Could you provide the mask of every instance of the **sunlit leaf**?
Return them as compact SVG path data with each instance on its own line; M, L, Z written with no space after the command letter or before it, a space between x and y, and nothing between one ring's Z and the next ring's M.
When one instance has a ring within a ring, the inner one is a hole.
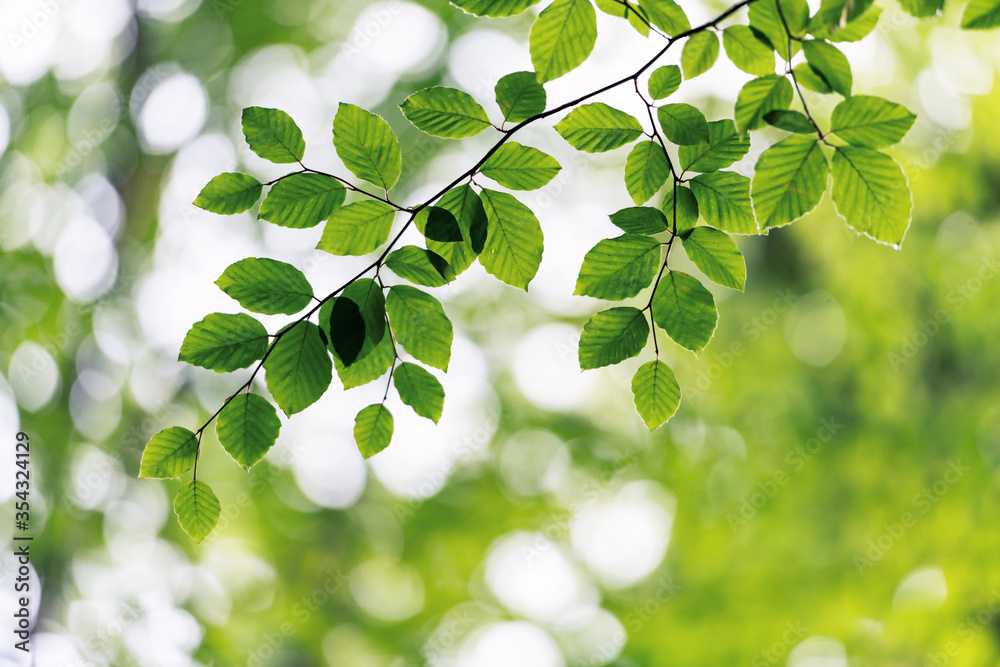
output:
M775 55L770 43L761 39L749 26L741 25L735 25L727 28L723 31L723 44L726 54L736 67L752 75L759 76L775 73Z
M238 173L223 173L213 178L201 191L193 203L200 208L217 214L230 215L244 212L252 208L260 197L262 190L262 184L255 178L246 174Z
M685 79L689 80L709 70L718 58L719 50L719 38L713 31L702 31L689 37L683 48L681 59L681 65Z
M515 142L507 142L498 148L481 167L482 173L505 187L516 190L533 190L544 186L556 176L561 168L555 159L536 148L524 146Z
M671 271L662 277L655 289L652 305L653 319L676 343L698 355L710 340L716 326L718 317L713 296L698 280L687 274L676 271Z
M833 110L831 121L831 131L850 144L864 147L877 148L888 146L901 140L914 123L916 116L903 106L878 97L862 95L856 95L841 102Z
M412 408L416 414L437 423L442 413L445 397L445 392L440 382L429 372L418 365L411 363L402 363L395 370L393 374L393 381L401 400Z
M690 260L713 282L743 292L746 278L746 266L742 255L731 238L723 232L711 227L701 226L682 235L684 248Z
M436 207L449 211L454 216L462 236L463 241L451 243L427 240L427 248L445 259L456 275L462 273L473 263L485 245L488 233L488 219L479 195L469 185L461 185L449 191L437 202ZM419 213L416 222L418 228L422 225Z
M612 223L627 233L631 234L646 235L656 234L667 231L670 227L663 213L652 207L641 206L625 208L609 216Z
M387 240L390 233L396 212L392 207L381 202L370 200L362 200L337 209L330 217L325 227L317 248L336 255L365 255L375 250Z
M763 116L770 111L777 109L787 109L791 103L793 95L792 85L785 77L776 75L767 75L752 80L745 84L738 94L735 110L735 120L740 132L744 135L750 130L756 129L764 126Z
M962 28L968 30L983 30L990 29L1000 26L1000 1L996 0L971 0L964 10L961 23Z
M516 72L502 77L496 85L495 90L496 101L503 115L505 121L519 123L545 111L546 104L546 93L543 86L539 83L534 72Z
M610 151L636 140L642 133L642 127L634 117L602 103L584 104L573 110L554 127L557 131L570 145L579 150L592 153Z
M658 360L653 360L641 366L633 377L631 384L636 410L649 430L653 430L665 423L676 411L680 403L681 391L672 371L666 364Z
M452 4L471 14L488 17L506 17L515 15L536 4L540 0L451 0Z
M700 175L690 181L690 187L698 202L700 214L710 226L732 233L741 234L758 234L758 228L750 198L750 179L734 172L721 171L713 173Z
M453 328L439 301L427 293L409 286L398 285L390 288L386 303L386 309L396 340L409 354L428 365L447 371L450 358L453 335Z
M210 487L205 483L195 480L184 485L178 490L173 503L173 508L182 529L196 542L200 543L217 525L221 515L221 504Z
M812 134L817 131L814 126L804 114L800 112L792 110L785 110L775 109L764 114L763 119L767 124L782 130L799 134Z
M711 172L728 167L740 160L746 155L750 147L749 137L738 132L733 121L728 119L708 122L708 140L687 146L679 146L678 155L681 168L686 171L703 172Z
M192 468L196 460L198 448L198 440L195 434L186 428L176 426L165 429L153 436L144 449L140 465L139 478L178 478Z
M414 246L405 246L393 252L386 259L385 265L400 277L413 283L430 287L440 287L454 280L456 276L445 260L434 252Z
M491 126L485 111L472 96L458 89L436 86L418 92L408 97L400 107L403 114L415 127L428 134L439 137L457 139L472 136Z
M532 26L529 37L529 43L531 58L538 80L543 83L560 77L582 64L593 50L597 35L596 14L591 0L556 0L542 11Z
M693 106L683 103L673 103L660 106L657 110L657 117L666 138L674 144L683 145L691 145L709 141L710 136L708 124L703 113Z
M624 176L626 187L632 199L637 205L641 205L650 199L665 183L670 174L669 164L662 146L652 141L646 141L636 144L630 153L626 161Z
M278 436L281 424L274 407L263 397L255 394L241 393L234 398L221 412L217 418L216 429L220 444L242 467L249 468L259 462L275 443Z
M543 247L543 235L540 224L531 210L511 195L483 188L480 194L488 222L488 234L484 248L479 257L483 268L489 273L505 283L525 290L536 274L541 262Z
M193 325L187 333L180 349L179 360L218 372L229 372L240 368L244 368L261 359L268 346L268 334L263 325L249 315L213 313Z
M816 138L802 135L793 135L765 150L758 160L753 181L752 197L755 214L762 228L784 225L793 221L812 210L819 202L826 189L829 171L829 165Z
M660 242L650 237L627 234L619 237L600 241L585 255L574 293L609 300L621 300L635 296L652 282L659 268L660 254Z
M617 307L595 314L586 324L581 335L579 346L579 362L581 369L586 370L616 364L628 358L638 355L647 342L649 334L649 326L641 310L631 307Z
M692 191L685 185L679 185L666 193L661 204L661 208L666 219L668 227L675 233L680 234L695 227L699 218L699 205Z
M648 83L648 90L651 97L655 100L666 98L676 92L682 82L682 76L680 68L675 65L666 65L658 68L651 73Z
M888 155L871 149L846 146L836 148L832 160L833 189L831 195L838 211L853 228L879 241L897 246L902 242L909 224L912 205L912 198L905 175L899 165Z
M832 89L845 97L850 97L852 85L852 76L850 64L842 52L831 44L820 40L806 40L803 44L803 49L808 63L829 85Z
M247 258L230 265L215 282L220 289L249 311L265 314L295 314L304 309L313 299L313 288L301 271L288 263L266 258Z
M288 114L282 110L260 107L248 107L242 111L242 127L247 143L253 152L263 158L275 163L293 163L301 161L304 155L305 145L301 131Z
M287 416L300 412L318 400L327 389L332 379L332 362L322 339L319 327L306 320L293 325L284 332L263 364L268 389L278 405Z
M399 179L402 164L400 147L396 138L388 123L379 116L352 104L340 103L333 124L333 141L338 155L348 169L356 176L385 190L391 189Z
M359 450L363 457L367 459L384 450L390 443L393 433L394 421L391 413L384 404L373 404L362 409L356 417L354 429L354 437Z
M271 223L290 228L306 228L315 226L327 218L344 203L346 195L345 186L338 181L325 175L309 173L294 174L275 183L265 198L259 210L259 217Z

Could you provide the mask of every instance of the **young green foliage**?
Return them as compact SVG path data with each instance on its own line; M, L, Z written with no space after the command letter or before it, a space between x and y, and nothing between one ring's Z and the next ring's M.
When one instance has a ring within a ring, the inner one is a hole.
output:
M524 146L515 142L506 142L481 167L482 173L503 186L515 190L533 190L544 186L558 174L561 168L559 164L554 158L535 148Z
M414 246L404 246L390 254L386 259L386 266L400 277L412 283L429 287L442 287L456 278L455 273L444 259L432 251Z
M687 186L679 185L667 192L661 204L663 214L671 231L677 234L681 234L693 228L698 224L699 214L699 205L692 191Z
M199 443L198 437L186 428L175 426L164 429L153 436L146 446L141 459L139 478L179 478L195 465Z
M275 443L278 436L281 424L274 407L262 396L249 393L241 393L235 397L223 408L218 417L216 429L220 444L241 467L248 469L260 461Z
M393 373L393 381L401 400L412 408L416 414L437 423L442 413L445 399L445 392L439 381L428 371L416 364L406 362L399 365Z
M597 34L596 13L590 0L556 0L542 11L532 26L529 38L531 59L539 82L544 83L560 77L582 64L590 54L596 42Z
M453 139L458 139L475 135L491 126L489 119L481 106L468 94L457 89L437 86L423 90L408 97L400 107L403 114L417 129L434 136Z
M397 342L412 356L430 366L446 371L449 365L453 335L453 328L439 301L430 295L413 287L399 285L390 288L385 304L391 326Z
M512 286L527 290L529 284L536 274L541 262L543 247L543 233L539 222L530 209L511 195L483 188L481 192L482 203L488 220L488 233L480 261L486 271L500 280Z
M652 314L654 320L676 343L698 355L708 343L715 329L718 317L713 296L698 280L687 274L676 271L670 271L659 281L652 302Z
M179 360L218 372L228 372L247 367L262 358L267 348L268 334L263 325L253 318L244 314L232 314L212 313L193 325L186 335L179 352Z
M702 226L681 234L684 248L690 260L713 282L743 292L746 278L746 266L742 255L733 241L724 233L711 227Z
M579 349L579 361L581 369L586 370L616 364L626 359L638 355L648 340L649 327L641 310L631 307L618 307L595 314L586 324L581 335Z
M656 429L672 417L679 405L681 397L681 390L671 369L663 361L655 360L642 365L634 375L631 384L636 410L650 431Z
M305 145L302 132L286 112L276 109L257 107L249 107L243 110L242 119L242 127L248 146L260 157L279 164L300 162L304 158Z
M632 297L650 285L659 267L660 242L647 236L626 234L620 237L600 241L585 255L576 285L575 294L585 295L608 300L621 300Z
M196 543L200 543L217 525L221 515L221 504L211 488L206 484L200 481L194 480L184 485L178 490L173 503L173 508L181 527Z
M392 414L384 404L373 404L362 409L357 415L353 432L356 443L361 454L367 459L384 450L390 443L393 434L394 422Z
M345 202L346 190L342 183L325 175L310 173L299 173L288 176L274 184L262 203L259 212L259 218L277 225L297 229L313 227L328 217Z
M399 179L402 166L401 152L397 139L388 124L380 117L352 104L340 103L333 125L333 141L338 155L350 171L356 176L385 190L391 189Z
M572 111L555 126L556 131L572 146L579 150L592 153L610 151L635 141L642 133L642 127L634 117L602 103L593 103L578 107Z
M710 138L708 123L701 111L690 105L683 103L674 103L661 106L657 109L657 118L666 138L673 143L679 145L691 145L708 142Z
M336 255L364 255L370 253L387 241L395 216L396 211L388 205L378 201L362 200L336 210L330 217L325 227L317 248Z
M497 83L495 89L496 101L506 122L519 123L545 111L547 99L545 89L539 82L534 72L516 72L504 76Z
M278 405L287 416L300 412L318 400L327 389L332 379L332 363L318 326L307 321L300 321L289 328L273 343L274 347L263 363L268 389Z
M662 147L654 141L644 141L635 145L627 158L624 175L626 187L633 201L638 205L644 204L662 188L670 174L670 164Z
M700 175L690 180L690 188L698 203L698 210L709 225L727 232L738 234L755 234L759 231L751 202L750 191L750 179L734 172L720 171L718 172Z
M201 191L193 203L200 208L217 214L230 215L245 212L254 206L259 199L262 191L262 184L255 178L249 175L240 173L223 173L213 178Z
M650 76L648 83L648 91L651 97L655 100L663 99L671 95L676 92L682 82L682 76L681 69L675 65L668 65L657 68Z
M260 314L294 314L304 309L313 299L312 287L304 275L292 265L268 258L247 258L230 265L215 283L220 289L246 309Z
M708 71L715 63L719 54L719 39L713 32L700 32L690 37L683 48L681 59L681 65L685 79L692 79Z
M829 165L816 138L802 135L793 135L772 146L762 153L758 161L753 182L752 198L754 211L762 229L790 223L813 209L819 202L826 189L829 171Z

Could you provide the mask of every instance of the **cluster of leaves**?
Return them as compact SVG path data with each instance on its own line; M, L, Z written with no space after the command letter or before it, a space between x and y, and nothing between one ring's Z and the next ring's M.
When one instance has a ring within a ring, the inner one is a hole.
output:
M698 354L711 340L718 318L713 295L697 277L670 268L671 251L679 245L705 278L729 289L744 290L746 266L732 235L758 234L798 219L820 203L832 174L832 201L848 225L878 241L898 247L910 222L911 196L903 170L883 149L901 140L915 119L906 108L881 98L852 94L851 65L834 43L859 40L874 29L881 11L868 0L826 0L812 16L805 0L743 0L707 23L693 28L674 0L596 0L597 9L628 20L643 35L655 33L667 41L662 50L635 73L549 110L544 84L580 66L591 53L597 37L596 10L591 0L557 0L540 12L529 34L533 72L510 73L498 82L495 96L503 117L496 125L473 97L455 88L433 87L410 95L399 108L408 121L428 135L457 140L494 129L499 139L479 162L425 202L406 208L389 199L402 171L402 152L392 129L381 117L352 104L341 104L333 121L333 145L345 168L377 191L302 165L305 147L300 129L284 111L254 107L243 110L242 125L249 148L263 159L300 168L266 184L242 172L215 176L194 200L198 207L224 215L253 209L267 187L259 218L291 229L325 225L318 248L336 255L380 255L351 281L320 299L298 268L268 258L246 258L228 267L215 284L250 313L295 315L295 320L271 335L252 315L213 313L191 327L180 350L180 360L221 373L254 366L249 378L198 431L172 426L154 436L143 453L140 477L178 478L193 469L192 481L179 490L174 505L182 527L198 542L215 527L221 503L196 473L202 435L213 420L221 446L245 469L257 464L277 440L281 423L272 402L250 390L261 368L272 400L289 417L322 397L336 375L346 389L388 377L381 399L358 412L353 434L366 459L389 446L394 420L385 403L391 385L417 414L437 423L446 399L441 382L427 367L447 372L454 330L440 302L421 287L445 286L478 260L493 277L526 290L542 262L543 232L535 213L510 193L479 186L474 177L480 174L512 192L541 188L561 171L556 159L510 138L525 125L570 110L554 128L573 148L595 154L633 144L625 163L624 184L635 205L609 215L622 234L599 242L583 258L575 293L612 301L629 300L652 287L644 307L622 305L597 313L584 325L578 357L583 370L615 364L638 355L652 337L656 358L638 368L632 383L636 409L650 430L664 424L678 408L682 393L671 369L660 359L657 326L680 346ZM732 118L709 121L697 107L667 100L687 81L706 72L722 54L753 78L740 89ZM749 132L767 127L787 134L760 155L752 179L729 169L749 152ZM520 13L538 0L452 0L466 12L495 18ZM590 98L630 83L646 107L648 122ZM965 26L982 29L1000 24L997 0L973 0L966 11ZM824 129L806 105L803 89L841 97ZM940 0L902 0L904 8L919 17L937 12ZM684 43L679 65L654 66L677 43ZM423 244L395 247L409 228L419 230ZM747 21L719 29L719 24L749 5ZM407 284L384 285L385 267ZM646 204L665 189L658 206Z

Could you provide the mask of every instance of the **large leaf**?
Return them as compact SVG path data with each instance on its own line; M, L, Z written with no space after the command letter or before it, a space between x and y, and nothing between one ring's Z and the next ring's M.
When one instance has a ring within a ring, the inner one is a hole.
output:
M996 0L972 0L965 8L962 18L961 27L967 30L982 30L991 29L1000 25L1000 1Z
M449 211L454 217L464 239L460 242L440 242L427 239L427 248L445 259L456 275L461 273L473 263L485 245L488 233L488 219L481 198L469 185L461 185L447 192L437 203L436 207ZM416 221L419 228L421 221L419 214Z
M685 171L710 172L725 168L742 159L750 149L749 137L738 132L733 121L728 119L708 122L708 141L686 146L679 146L678 156L681 168Z
M888 155L871 149L847 146L837 148L832 159L833 188L832 196L838 211L853 228L879 241L897 246L902 242L909 224L912 205L912 199L906 177L899 165Z
M735 234L755 234L759 231L750 200L750 179L737 173L721 171L715 173L699 175L690 181L690 187L698 202L700 214L712 226Z
M306 228L315 226L327 218L344 203L346 195L345 186L338 181L325 175L309 173L298 173L287 177L274 184L261 205L259 213L260 218L277 225L292 228Z
M803 43L803 49L808 63L829 85L832 89L845 97L850 97L852 85L852 75L850 65L845 55L833 45L821 40L808 40Z
M417 359L440 370L447 371L449 362L453 335L453 328L439 301L430 295L412 287L399 285L391 287L386 302L386 308L396 341L410 354Z
M319 327L307 321L301 321L285 330L264 362L265 376L268 389L278 405L287 416L300 412L318 400L327 389L332 379L332 362L323 341Z
M802 135L793 135L763 151L758 161L753 181L752 198L757 219L763 229L789 223L807 213L817 205L826 189L829 170L829 165L816 138Z
M670 271L659 282L655 289L652 305L653 319L673 340L683 347L699 354L711 338L717 323L717 313L713 296L698 280L687 274L676 271Z
M619 237L600 241L586 254L577 280L574 295L584 295L609 300L621 300L635 296L652 282L659 267L660 253L660 242L650 237L627 234Z
M413 283L430 287L440 287L454 280L456 276L445 260L434 252L414 246L405 246L393 252L386 258L385 265L400 277Z
M610 215L611 222L628 234L649 235L665 232L670 228L664 214L652 207L639 206L626 208Z
M516 190L533 190L544 186L556 176L561 168L555 159L536 148L524 146L515 142L507 142L499 147L487 160L480 169L482 173L505 187Z
M262 358L268 346L268 334L263 325L249 315L213 313L193 325L187 333L180 349L179 360L218 372L230 372L240 368L245 368Z
M665 423L676 411L680 403L681 391L672 371L666 364L658 360L653 360L641 366L633 377L631 384L636 410L649 430L653 430Z
M411 363L402 363L395 370L393 374L393 381L402 401L413 409L416 414L437 423L442 413L445 397L445 392L439 381L429 372L418 365Z
M198 448L198 437L186 428L175 426L164 429L153 436L146 446L141 458L139 478L178 478L192 468L196 461Z
M194 480L180 487L175 497L173 504L173 508L182 529L196 542L200 543L217 525L221 515L221 504L210 487L201 481Z
M735 66L747 73L757 76L773 74L775 70L775 55L770 43L759 37L757 33L747 25L735 25L727 28L723 31L723 44L726 54Z
M437 86L420 91L408 97L400 107L403 114L415 127L428 134L440 137L456 139L472 136L491 126L489 119L483 109L472 96L458 89Z
M745 285L746 273L744 258L731 238L724 233L711 227L702 226L694 229L682 236L684 248L690 260L712 281L723 286L742 291Z
M579 106L554 126L558 133L576 149L592 153L610 151L636 140L643 132L641 124L632 116L602 103L594 103Z
M596 13L591 0L556 0L542 11L532 26L529 37L529 45L532 63L539 81L543 83L560 77L582 64L593 50L597 35Z
M504 76L497 83L495 89L495 98L506 122L519 123L543 112L546 106L546 93L543 86L539 83L534 72L516 72Z
M765 114L775 109L787 109L791 103L793 95L792 86L785 77L776 75L766 75L750 81L744 85L738 95L735 110L735 120L740 132L745 135L748 131L765 126L763 118Z
M396 138L388 123L380 117L360 107L350 104L340 103L333 124L333 142L338 155L348 169L355 175L385 190L391 189L399 179L402 164L400 147Z
M693 34L685 44L681 56L681 62L684 78L689 80L709 70L718 58L719 50L719 39L713 31L704 31Z
M661 204L661 208L670 228L673 233L680 234L694 228L698 224L699 214L699 208L698 203L691 190L687 186L679 185L667 192Z
M850 144L865 147L876 148L888 146L901 140L913 124L916 116L903 106L875 96L857 95L840 102L833 110L831 121L831 131Z
M648 90L651 97L656 100L665 98L673 94L679 87L682 82L682 76L680 68L675 65L667 65L658 68L651 73L648 83Z
M661 106L657 109L657 118L667 139L677 145L691 145L709 141L710 137L707 121L701 111L691 105L683 103L674 103Z
M394 427L394 421L391 413L384 404L373 404L362 409L358 414L355 421L354 432L355 441L361 454L367 459L382 451L390 444Z
M480 262L486 271L505 283L525 290L536 274L541 262L543 247L543 235L540 224L531 210L511 195L483 188L481 192L482 203L488 220L488 234L484 248L480 256Z
M275 163L293 163L301 161L304 155L305 145L301 131L288 114L282 110L260 107L248 107L242 111L242 128L247 142L252 151L261 157Z
M677 35L690 29L690 23L681 7L673 0L640 0L639 5L640 9L645 11L652 23L666 34L672 36Z
M215 282L220 289L249 311L265 314L295 314L304 309L313 300L313 291L311 285L301 271L287 263L267 258L247 258L230 265Z
M330 217L325 227L317 248L336 255L365 255L375 250L388 239L395 216L396 211L390 206L381 202L369 200L362 200L336 210Z
M638 355L648 340L649 327L641 310L631 307L617 307L595 314L586 324L581 335L579 347L579 362L581 369L586 370L616 364L628 358Z
M217 420L216 429L220 444L243 468L249 468L259 462L275 443L278 436L281 424L274 407L263 397L255 394L241 393L222 409Z
M506 17L519 14L540 0L451 0L452 4L471 14L488 17Z
M249 175L240 173L223 173L213 178L201 191L193 203L200 208L214 213L226 215L241 213L250 209L260 197L262 190L262 184L255 178Z
M664 185L670 173L670 165L662 147L653 141L645 141L636 144L630 153L626 161L624 176L626 187L633 201L638 205L645 203Z

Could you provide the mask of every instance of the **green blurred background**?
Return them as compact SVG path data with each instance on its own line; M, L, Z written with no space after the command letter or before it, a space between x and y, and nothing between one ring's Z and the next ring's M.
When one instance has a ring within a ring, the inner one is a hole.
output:
M992 90L1000 57L996 35L958 32L959 4L923 24L887 3L877 32L848 50L858 90L905 103L920 119L894 155L906 168L914 194L915 218L900 252L853 235L828 202L790 228L737 240L749 263L746 294L716 292L721 318L715 337L699 360L667 342L661 345L686 394L671 423L650 435L632 410L629 379L638 362L580 375L574 345L597 301L569 296L585 250L613 232L606 215L630 204L621 179L625 151L599 157L576 154L548 127L531 128L518 140L554 154L565 169L553 183L525 199L541 220L547 243L542 269L527 295L499 285L477 268L436 293L458 326L444 418L438 428L408 415L392 395L397 434L391 447L365 464L350 439L353 414L381 392L381 385L331 393L285 424L276 449L247 475L208 436L200 468L224 505L221 525L199 546L180 531L169 505L177 483L135 479L143 445L161 427L199 425L244 378L182 366L175 358L186 328L212 310L237 311L211 283L229 263L247 256L271 256L297 265L324 294L366 263L313 251L320 231L276 229L251 215L212 216L189 203L213 174L234 169L273 179L281 170L258 159L241 143L239 111L250 104L286 109L306 132L306 165L347 175L331 148L330 127L338 102L356 103L383 114L400 137L405 162L399 200L417 202L475 162L490 138L451 142L419 136L395 106L411 92L440 82L466 89L495 115L491 89L502 74L530 68L525 37L538 7L515 19L476 20L444 2L328 0L24 0L0 6L0 417L3 459L1 541L13 535L13 434L22 429L31 435L33 566L44 595L33 602L35 665L335 665L393 667L793 665L797 667L995 665L1000 655L1000 548L997 471L1000 461L999 254L1000 96ZM583 68L548 86L551 105L633 71L660 46L602 15L597 51ZM728 116L744 76L723 62L681 90L713 119ZM0 573L5 618L13 604L13 559L6 555ZM695 23L725 7L681 2ZM7 638L0 650L2 664L29 664ZM771 138L763 133L740 168L746 173ZM637 104L625 93L602 100L627 109ZM821 119L830 102L814 99Z

